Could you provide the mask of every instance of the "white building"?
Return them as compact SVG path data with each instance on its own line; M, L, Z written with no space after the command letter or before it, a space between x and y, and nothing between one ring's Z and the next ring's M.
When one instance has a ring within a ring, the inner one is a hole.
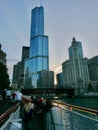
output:
M64 84L64 88L65 87L69 88L68 87L78 88L80 92L82 89L86 89L89 82L89 78L88 65L87 63L88 59L83 57L82 43L78 41L75 40L75 38L73 38L72 44L69 48L68 51L69 49L69 60L65 61L62 65L63 73L64 78L63 76L64 82L63 80Z

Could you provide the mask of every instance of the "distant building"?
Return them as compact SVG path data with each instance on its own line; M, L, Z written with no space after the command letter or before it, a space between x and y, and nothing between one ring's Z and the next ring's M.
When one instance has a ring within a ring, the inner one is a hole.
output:
M57 77L56 76L57 80L57 86L60 88L64 87L63 86L63 73L60 73L56 75Z
M37 73L38 77L37 82L37 88L53 88L54 86L54 72L53 71L43 70L38 72ZM34 86L32 86L32 81L30 76L29 75L29 69L27 69L25 77L26 77L25 81L24 85L25 83L24 87L27 88L34 88Z
M49 86L51 87L52 80L51 78L53 73L50 71L49 70L49 56L48 52L49 54L48 47L48 36L44 35L44 9L41 5L40 7L34 7L36 8L32 9L31 20L31 27L30 44L30 54L28 59L26 59L25 64L25 88L30 88L49 87ZM50 85L49 83L50 80Z
M73 38L72 44L69 48L69 60L65 61L62 65L63 71L64 87L70 88L68 87L77 88L79 89L79 91L82 89L86 89L90 80L89 79L88 65L87 63L88 59L83 57L82 43L78 41L77 42L75 38Z
M12 83L13 87L17 89L18 88L19 89L24 88L24 61L20 61L22 62L18 62L15 66L14 64L13 75L13 79Z
M94 87L98 85L98 55L93 57L89 59L88 60L88 66L89 72L90 80Z
M14 89L16 88L17 90L18 86L19 74L18 64L16 64L15 66L14 64L13 70L13 74L12 85Z
M39 75L38 78L37 84L38 88L47 88L45 87L49 88L53 88L54 86L54 72L52 71L42 70L44 71L39 71L38 74Z
M22 57L21 61L26 60L26 58L30 57L29 56L30 47L24 46L23 45L22 52Z
M89 59L88 60L88 65L90 78L91 81L98 81L98 55L93 57Z
M0 62L4 65L6 65L6 53L4 53L1 49L1 48L2 47L0 43Z
M19 62L15 65L14 66L13 71L13 75L12 86L17 89L18 88L19 89L24 88L24 71L25 59L29 57L29 47L25 46L23 46L22 49L22 57L20 62Z

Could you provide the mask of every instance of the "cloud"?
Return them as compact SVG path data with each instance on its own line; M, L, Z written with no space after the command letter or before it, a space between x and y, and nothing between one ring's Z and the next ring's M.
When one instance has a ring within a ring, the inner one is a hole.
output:
M56 74L62 72L62 66L60 65L55 65L51 66L50 70L55 72Z
M8 57L7 62L11 63L15 62L13 63L18 62L19 62L19 59L9 58Z
M7 64L8 72L10 79L12 79L13 73L13 66L19 62L19 60L18 59L8 58L7 60Z
M57 74L62 72L62 66L60 65L54 65L52 66L51 66L50 70L53 71L54 71L54 83L57 84L56 74L57 76Z

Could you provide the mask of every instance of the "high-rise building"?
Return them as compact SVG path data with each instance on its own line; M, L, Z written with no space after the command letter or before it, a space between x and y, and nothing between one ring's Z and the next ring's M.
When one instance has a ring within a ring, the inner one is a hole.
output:
M36 88L40 86L38 83L39 81L43 81L42 80L38 78L41 77L40 74L44 73L40 71L46 71L44 72L49 71L49 62L48 45L48 36L44 35L44 9L41 5L40 7L34 7L36 8L32 9L31 20L31 27L30 44L30 53L29 57L25 62L25 88ZM49 75L46 76L47 73L48 75L48 72L45 74L45 78L46 77ZM46 86L47 88L47 83Z
M59 73L56 75L57 81L57 86L60 88L64 87L63 86L63 73Z
M31 30L30 45L30 57L29 61L30 59L32 63L33 61L33 71L31 72L35 72L33 73L43 70L48 70L49 68L49 58L48 54L49 56L48 51L48 36L44 35L44 9L41 5L41 7L37 7L32 10L31 21Z
M0 43L0 62L4 65L6 65L6 53L4 53L1 49L1 48L2 47Z
M44 9L41 5L41 7L34 7L36 8L32 9L31 16L31 34L30 39L34 38L36 36L40 35L44 35Z
M17 64L13 66L13 73L12 86L15 88L13 89L17 89L19 85L18 86L19 80L18 82L19 78L19 74L18 63Z
M26 46L23 46L22 49L22 55L20 63L19 61L15 66L14 64L13 71L13 75L12 86L17 89L18 88L19 89L24 88L24 71L25 59L29 57L29 50L30 48Z
M72 45L70 46L68 50L69 50L69 59L74 59L75 60L76 59L83 58L83 52L82 45L80 41L76 41L74 36L73 38Z
M21 61L22 61L29 57L29 55L30 47L24 46L22 48L22 56Z
M45 87L49 88L53 88L54 86L54 72L52 71L42 70L44 71L40 71L38 72L39 76L37 82L37 87L40 88L47 88Z
M89 59L88 60L88 66L89 72L90 80L94 88L96 88L94 87L98 85L98 55L93 57Z
M83 57L82 43L78 41L77 42L75 38L73 38L72 44L69 48L69 60L65 61L62 65L63 71L64 87L71 87L80 89L84 88L82 89L86 89L87 86L89 82L89 78L88 65L87 63L88 59Z
M93 57L89 59L88 60L88 65L90 78L91 81L98 81L98 55Z

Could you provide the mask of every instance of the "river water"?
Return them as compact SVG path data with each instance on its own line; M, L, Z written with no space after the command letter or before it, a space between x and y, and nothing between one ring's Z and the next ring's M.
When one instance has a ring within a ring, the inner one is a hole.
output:
M75 105L84 107L92 109L98 110L98 97L90 98L91 97L87 98L75 98L67 99L63 99L64 102L67 103Z
M53 119L54 120L53 124L55 124L55 129L58 130L98 130L98 115L94 115L90 116L87 114L76 111L74 111L70 112L67 108L67 110L63 110L57 107L53 107L52 109ZM74 98L70 99L63 99L63 102L68 103L75 105L84 107L92 109L94 109L98 110L98 98Z

